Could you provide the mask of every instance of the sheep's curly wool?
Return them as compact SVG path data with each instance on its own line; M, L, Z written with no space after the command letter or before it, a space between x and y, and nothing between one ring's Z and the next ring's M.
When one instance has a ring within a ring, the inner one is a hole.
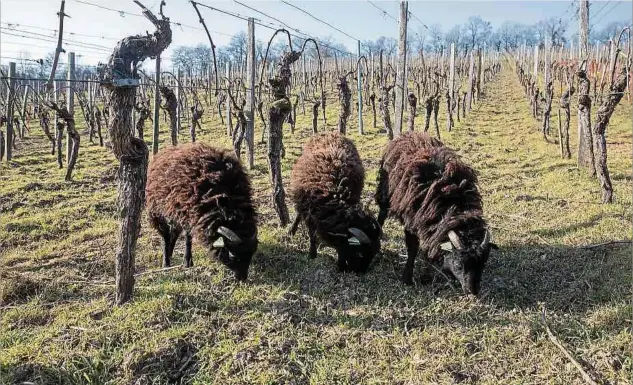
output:
M470 166L466 165L452 149L444 146L442 142L423 133L411 132L402 135L389 143L382 158L378 178L378 186L375 198L381 210L379 222L384 221L387 212L401 222L407 231L417 235L420 241L429 251L428 259L437 259L440 242L446 241L447 233L451 230L459 230L467 245L470 240L482 240L486 230L486 224L482 217L483 213L481 196L478 190L476 173Z
M347 229L350 225L350 221L362 212L362 208L360 204L361 193L364 186L364 169L358 152L352 141L338 133L323 133L314 136L305 144L302 155L297 161L292 170L290 185L291 195L296 207L297 214L312 221L315 225L318 233L347 233Z
M251 184L239 160L231 150L215 148L199 142L165 148L156 155L150 163L146 190L147 210L152 226L157 229L165 223L177 226L192 233L197 240L210 247L217 236L216 232L219 226L224 226L232 230L243 239L252 239L256 234L256 213L252 200Z

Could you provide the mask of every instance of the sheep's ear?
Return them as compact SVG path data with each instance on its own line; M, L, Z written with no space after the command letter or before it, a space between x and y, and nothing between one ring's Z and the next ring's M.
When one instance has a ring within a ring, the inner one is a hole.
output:
M441 244L440 243L440 248L445 251L453 251L454 248L452 243L450 242L445 242Z

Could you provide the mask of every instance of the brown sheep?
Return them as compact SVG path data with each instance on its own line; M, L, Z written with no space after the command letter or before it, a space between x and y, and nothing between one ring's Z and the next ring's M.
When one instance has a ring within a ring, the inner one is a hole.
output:
M175 243L183 230L186 238L184 263L186 267L192 266L191 244L192 234L201 242L224 264L235 273L236 280L246 280L252 257L256 250L258 242L257 237L256 212L252 202L252 193L249 179L232 150L214 148L203 143L190 143L163 149L155 156L149 166L146 192L148 213L151 225L160 233L164 240L163 263L165 267L169 266Z
M402 278L405 283L411 284L415 259L421 246L428 260L435 263L443 257L443 270L458 279L465 293L478 294L482 272L491 248L497 248L490 241L490 233L483 217L482 201L477 185L477 177L475 171L463 162L453 150L424 133L407 133L390 142L384 152L379 171L376 201L380 208L378 220L382 226L389 213L404 225L408 258Z
M291 195L295 205L297 216L289 233L294 235L301 220L306 223L310 240L310 257L315 258L317 253L316 236L320 237L325 244L336 249L338 254L338 267L342 271L366 272L375 255L380 249L380 241L381 229L374 217L363 210L360 200L364 182L364 169L358 152L352 141L337 133L322 133L314 136L305 144L302 155L293 167L290 185Z

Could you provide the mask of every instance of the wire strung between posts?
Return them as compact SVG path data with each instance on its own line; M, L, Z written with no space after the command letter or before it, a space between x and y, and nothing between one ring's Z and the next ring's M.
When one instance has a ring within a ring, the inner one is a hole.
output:
M370 4L380 11L385 15L389 17L393 20L398 24L400 24L400 21L396 18L388 13L383 9L374 4L371 0L367 0ZM407 31L410 33L415 33L418 37L422 38L421 37L418 32L412 31L407 27ZM429 28L418 18L418 19L423 26L427 29ZM413 15L411 12L407 11L409 15Z
M196 1L196 4L211 10L215 11L246 21L248 21L250 17L242 15L238 13L227 11ZM253 17L254 23L262 27L275 31L280 28L272 23L266 22L259 19ZM316 38L310 37L316 41L321 45L334 51L347 55L356 56L349 52L341 50L324 43ZM305 41L307 38L298 35L290 34L291 36ZM304 35L311 36L294 28L290 28L291 30Z
M318 18L307 11L295 5L290 3L285 0L281 0L281 2L300 11L314 19L345 35L350 38L357 41L360 40L356 38L343 31L327 22Z
M374 4L372 1L368 0L367 0L368 2L369 3L377 9L384 15L389 17L395 21L395 22L399 23L399 20L394 17L381 8Z
M19 28L29 28L54 32L56 34L58 31L55 29L35 26L18 23L7 22L3 22L3 24L6 24L8 29ZM94 35L84 34L74 32L64 31L70 35L89 37L104 39L116 41L121 39L118 38L110 37Z
M54 38L57 36L52 36L33 32L14 28L0 27L0 30L4 30L5 31L7 30L15 32L24 33L28 33L28 34L46 38ZM70 43L82 44L88 46L92 46L96 48L103 49L110 49L110 47L100 45L91 43L87 43L74 40L65 39L65 42L66 41Z
M88 46L85 46L79 43L70 43L64 42L66 46L71 46L84 49L102 52L111 52L111 49L107 49ZM2 32L3 35L7 35L12 36L41 41L52 43L56 43L55 42L54 40L47 40L43 38L39 37L35 37L24 35L16 34L8 32Z
M122 17L129 15L139 17L146 17L141 14L139 14L132 12L124 11L96 4L81 0L74 0L75 2L90 6L96 7L102 9L118 13ZM183 27L195 30L204 31L204 29L174 21L173 20L169 23L179 27ZM224 33L217 31L209 31L222 35L228 36L232 36L232 35Z

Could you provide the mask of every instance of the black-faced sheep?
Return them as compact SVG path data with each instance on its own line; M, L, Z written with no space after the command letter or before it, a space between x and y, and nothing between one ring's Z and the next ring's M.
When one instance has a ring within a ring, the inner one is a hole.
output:
M186 236L185 255L185 266L192 267L191 243L192 235L210 249L219 260L235 273L236 280L246 280L252 257L257 247L256 211L253 205L250 181L232 150L217 149L202 143L191 143L164 149L155 156L149 166L146 193L148 213L151 225L162 235L164 241L163 266L169 266L175 243L183 230Z
M374 217L363 210L360 200L364 182L364 169L358 152L352 141L337 133L323 133L312 137L305 145L301 156L293 167L290 188L297 215L289 233L294 234L300 221L305 221L310 239L310 257L315 258L317 251L316 240L317 234L325 244L336 249L338 254L338 267L342 271L366 272L371 262L380 249L380 241L381 229Z
M475 171L459 159L458 155L439 141L423 133L407 133L390 142L384 153L379 171L376 201L380 208L378 220L381 226L389 214L399 220L404 226L408 259L402 277L404 283L411 284L415 259L420 247L432 263L443 259L442 269L459 280L464 292L476 295L479 291L481 276L491 248L497 248L490 242L491 236L483 216L481 197L477 185L477 177Z

